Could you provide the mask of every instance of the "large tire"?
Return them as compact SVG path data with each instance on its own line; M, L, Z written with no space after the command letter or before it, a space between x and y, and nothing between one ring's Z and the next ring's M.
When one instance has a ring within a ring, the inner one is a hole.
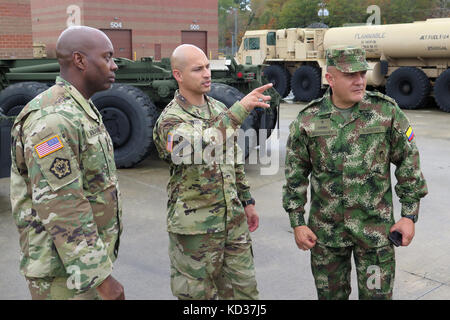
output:
M118 168L128 168L134 166L147 157L153 144L153 128L159 114L157 109L148 96L141 90L130 85L120 84L115 84L108 90L94 94L92 100L102 115L103 121L113 141L115 162Z
M295 100L304 102L308 102L317 98L321 96L321 72L318 68L308 65L303 65L296 70L292 76L291 85Z
M288 95L291 89L290 84L290 75L288 71L283 67L279 65L270 65L264 69L264 75L268 80L268 81L273 83L273 86L278 93L284 98Z
M49 88L45 83L33 82L21 82L10 86L0 92L0 114L9 117L17 116L26 104L39 94ZM11 120L0 121L0 167L0 178L9 176L10 174L11 161L10 152L10 133L13 121Z
M237 101L241 100L245 95L237 89L228 85L220 83L211 83L211 90L206 94L209 96L223 103L228 109ZM250 129L256 129L256 121L257 115L254 109L249 116L245 119L240 128L245 131L244 132ZM246 139L244 153L246 158L247 158L251 149L257 145L257 141L255 138L254 140ZM251 141L256 142L251 145Z
M413 67L401 67L392 73L389 77L386 84L386 94L392 98L395 99L400 108L407 109L416 109L424 104L426 99L430 92L431 87L430 82L425 73L420 69Z
M436 102L441 110L445 111L446 112L450 112L450 69L448 69L442 73L437 79L434 86L434 94Z
M44 83L34 82L21 82L9 86L5 89L0 92L0 108L4 115L9 116L17 116L26 104L39 94L48 89L48 85Z

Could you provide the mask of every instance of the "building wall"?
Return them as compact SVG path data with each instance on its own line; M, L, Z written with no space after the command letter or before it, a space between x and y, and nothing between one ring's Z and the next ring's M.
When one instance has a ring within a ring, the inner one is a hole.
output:
M0 58L33 58L33 43L32 34L31 13L30 0L0 0Z
M50 58L55 58L56 56L55 52L56 42L60 34L67 26L68 20L71 20L68 11L75 17L75 13L67 9L72 5L77 5L81 11L79 16L81 25L84 25L83 16L83 8L84 0L30 0L31 4L32 25L33 37L34 42L43 42L46 46L47 56Z
M218 0L212 0L110 0L106 1L98 0L71 0L31 0L34 41L44 42L47 46L47 53L49 57L55 57L54 49L58 35L65 29L68 18L67 8L71 3L79 6L81 10L80 24L102 29L120 29L131 30L132 55L138 59L144 56L155 56L155 46L160 45L161 57L169 57L174 48L181 43L181 31L188 31L192 28L199 31L206 31L207 37L207 56L216 59L218 50Z

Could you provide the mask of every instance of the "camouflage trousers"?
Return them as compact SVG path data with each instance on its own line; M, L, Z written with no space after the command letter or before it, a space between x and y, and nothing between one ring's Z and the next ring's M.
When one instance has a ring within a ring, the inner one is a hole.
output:
M31 296L33 300L101 300L101 298L98 294L95 288L93 288L85 292L80 293L76 290L68 289L67 284L67 278L63 277L57 277L35 278L26 277L27 282Z
M391 300L395 274L395 260L394 249L392 245L378 248L373 248L365 249L358 247L331 248L317 244L311 250L311 265L319 300L331 299L335 300L342 299L348 299L351 292L350 280L351 268L351 256L353 251L357 275L359 299L383 299Z
M256 282L250 234L246 225L244 232L226 231L216 233L193 235L186 235L169 233L169 253L171 264L171 288L173 295L181 299L211 300L216 299L258 299L258 294Z

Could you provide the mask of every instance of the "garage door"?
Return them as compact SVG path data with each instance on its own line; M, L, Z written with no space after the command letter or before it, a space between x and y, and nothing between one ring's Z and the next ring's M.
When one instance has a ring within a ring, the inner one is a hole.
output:
M207 50L207 32L205 31L181 31L181 38L182 44L192 44L198 47L204 51L204 52L208 57Z
M104 29L100 29L108 36L112 43L114 48L114 57L121 57L125 58L132 59L132 47L131 30Z

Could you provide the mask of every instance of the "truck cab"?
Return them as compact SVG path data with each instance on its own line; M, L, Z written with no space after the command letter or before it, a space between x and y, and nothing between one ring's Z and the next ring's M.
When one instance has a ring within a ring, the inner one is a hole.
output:
M264 64L267 59L275 58L276 52L276 30L254 30L252 31L246 31L238 51L236 55L237 60L242 64Z

